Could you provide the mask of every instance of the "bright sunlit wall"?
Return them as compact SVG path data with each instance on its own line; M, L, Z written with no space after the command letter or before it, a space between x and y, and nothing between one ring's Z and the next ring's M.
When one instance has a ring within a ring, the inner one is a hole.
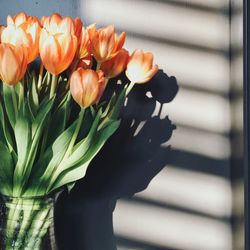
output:
M230 43L229 0L218 1L214 0L205 1L197 0L185 1L161 0L157 1L143 0L104 0L88 0L84 2L83 15L88 25L94 21L101 25L116 24L117 29L126 31L128 35L125 47L131 51L140 47L155 54L155 60L168 75L176 77L180 88L176 98L170 103L163 106L162 117L168 116L178 126L170 141L164 147L171 144L175 151L180 151L170 166L166 166L151 182L148 188L131 199L119 200L114 213L114 222L115 232L118 237L119 249L167 249L190 250L232 250L232 230L230 222L232 211L232 192L230 178L231 143L230 139L231 123L231 108L229 94L231 90L229 53ZM160 105L154 110L157 114ZM190 161L185 164L185 157Z

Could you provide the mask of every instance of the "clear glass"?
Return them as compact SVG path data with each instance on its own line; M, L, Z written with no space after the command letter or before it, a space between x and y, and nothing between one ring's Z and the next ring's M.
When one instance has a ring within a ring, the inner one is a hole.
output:
M0 249L9 250L27 250L56 249L54 237L54 227L53 218L55 199L54 197L19 198L15 197L0 196Z

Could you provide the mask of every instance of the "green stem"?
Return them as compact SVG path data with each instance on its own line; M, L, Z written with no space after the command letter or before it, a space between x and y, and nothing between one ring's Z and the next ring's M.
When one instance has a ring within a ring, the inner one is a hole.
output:
M9 210L7 222L6 230L8 233L9 237L7 237L6 248L6 250L10 250L15 249L17 248L11 248L14 247L12 241L13 239L10 237L13 236L14 238L16 228L16 224L20 215L20 206L21 208L20 200L16 200L15 203L9 204L8 210Z
M58 76L59 75L52 74L52 79L50 91L50 99L53 97L56 91Z
M38 89L40 89L42 85L42 80L44 67L42 63L41 61L39 73L38 83L37 87L38 85Z
M4 229L5 237L5 242L2 242L5 250L20 250L24 249L29 250L40 250L43 238L48 233L48 229L50 225L53 220L53 203L49 202L50 203L42 202L35 200L28 202L20 198L14 198L14 200L6 203L8 214L7 223Z
M126 97L128 95L134 86L135 84L135 82L130 82L130 83L127 88L126 91Z
M18 107L17 102L16 95L15 91L14 86L11 86L12 99L14 108L15 116L16 118L18 114Z
M48 218L51 213L51 208L44 210L38 212L33 219L33 221L30 227L30 229L31 235L27 234L26 233L26 237L24 241L26 246L27 243L27 248L30 249L36 250L40 250L39 246L41 245L43 237L48 231L48 229L51 223L51 219L49 218ZM32 239L34 240L30 241L30 237L34 238Z
M23 80L21 81L20 82L20 86L19 101L19 110L20 108L24 98L24 84Z
M56 180L58 171L61 171L60 164L64 162L71 154L75 143L81 127L82 121L84 116L85 110L83 107L80 112L79 116L74 133L73 134L71 140L63 158L61 161L61 162L57 168L51 173L52 179L51 177L50 183L47 188L46 193L51 189L53 185Z
M44 129L44 134L42 140L41 148L40 152L40 156L42 156L45 150L47 145L47 141L49 129L48 128L48 123L47 126L45 130Z
M96 69L96 71L100 69L102 63L101 62L97 62Z
M84 116L85 110L83 107L80 112L76 127L73 135L71 139L70 143L66 152L64 156L64 159L67 159L68 157L72 152L72 150L74 146L75 142L77 138L78 134L79 133L82 122Z

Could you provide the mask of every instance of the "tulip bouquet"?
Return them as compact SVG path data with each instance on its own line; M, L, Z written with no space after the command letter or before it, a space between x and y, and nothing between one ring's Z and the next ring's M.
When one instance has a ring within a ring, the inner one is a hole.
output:
M0 77L2 82L0 90L0 191L8 211L4 229L8 234L5 241L3 249L40 249L41 241L46 232L51 221L46 219L51 208L47 202L41 202L40 197L48 197L61 187L66 187L70 190L78 179L83 178L91 161L99 151L110 136L116 131L120 124L119 113L127 96L136 83L146 83L158 70L157 65L153 65L153 55L136 49L131 55L123 47L125 40L126 33L116 34L113 25L97 29L96 24L84 27L80 18L62 17L58 14L39 19L33 16L28 16L24 13L20 13L13 17L7 16L7 27L0 26ZM105 94L105 90L109 87L109 79L119 76L123 71L126 75L129 82L116 89L112 94Z

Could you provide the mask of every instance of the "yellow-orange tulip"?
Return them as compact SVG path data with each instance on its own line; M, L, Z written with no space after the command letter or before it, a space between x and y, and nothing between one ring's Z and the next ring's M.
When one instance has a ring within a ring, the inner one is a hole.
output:
M128 51L124 49L121 49L116 56L109 60L101 64L101 69L104 73L106 78L111 78L115 77L125 70L126 67L128 62L129 56Z
M126 75L129 79L131 82L138 83L144 83L148 81L157 73L158 69L158 65L153 65L153 54L149 52L143 52L143 50L135 50L131 56L130 55L129 61L127 65Z
M118 36L113 25L110 25L105 28L102 28L95 31L91 30L90 32L92 32L91 36L92 48L92 52L95 58L98 62L103 62L108 60L115 56L120 50L122 47L125 41L126 33L122 32L120 36Z
M18 81L22 79L24 75L27 68L27 49L22 46L14 46L10 44L7 44L3 43L1 44L0 45L0 78L7 84L11 85L15 85Z
M100 97L101 96L104 89L105 81L104 75L102 71L96 71L89 69L83 70L85 69L79 68L77 70L73 72L70 78L70 90L72 95L74 99L82 108L86 108L95 103L99 101Z
M54 14L50 17L43 17L41 21L43 25L40 37L39 47L41 59L46 69L51 73L57 75L59 74L68 68L74 58L78 46L79 32L79 26L80 24L79 19L74 20L70 17L66 17L62 18L59 14Z
M5 43L9 43L15 46L20 46L20 45L24 46L27 50L28 56L28 63L32 62L38 55L39 53L39 40L41 29L40 23L38 19L35 17L31 16L27 16L24 12L20 12L20 13L13 17L9 16L7 18L7 27L3 28L3 29L1 33L1 42Z

